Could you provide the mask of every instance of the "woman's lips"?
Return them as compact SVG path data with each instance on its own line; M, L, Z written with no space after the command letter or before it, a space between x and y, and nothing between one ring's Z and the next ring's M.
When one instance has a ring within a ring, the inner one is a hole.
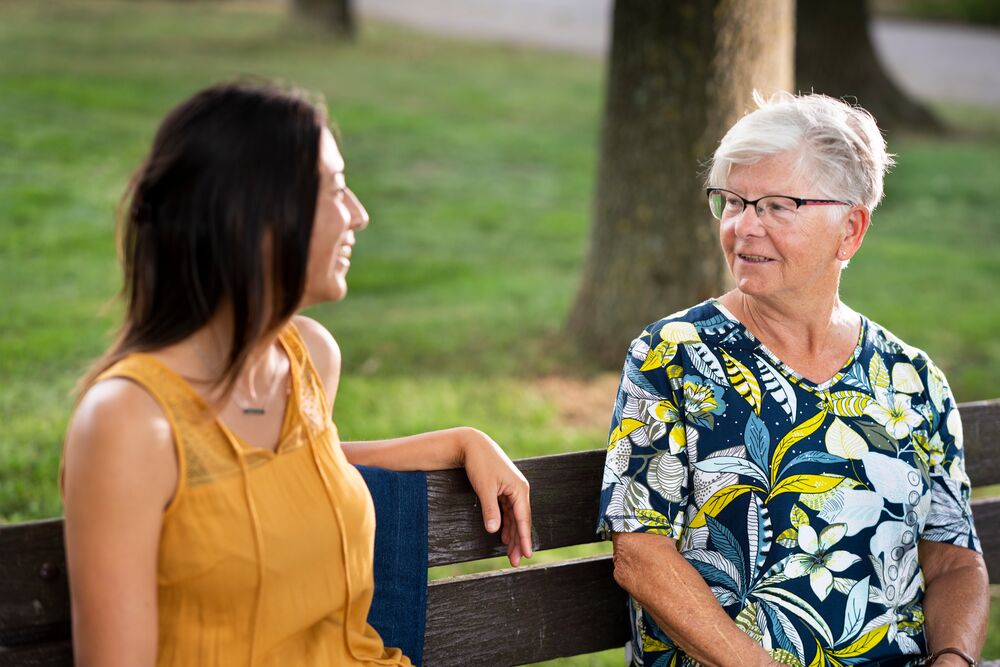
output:
M738 253L737 256L743 261L750 263L758 264L765 263L772 261L772 259L764 256L750 254Z

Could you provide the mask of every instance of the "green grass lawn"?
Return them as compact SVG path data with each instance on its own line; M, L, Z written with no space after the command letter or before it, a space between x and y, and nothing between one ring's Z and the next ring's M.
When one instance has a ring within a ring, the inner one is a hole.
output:
M0 420L0 522L60 514L56 477L61 438L72 405L71 386L89 361L107 345L117 318L113 218L117 199L165 111L203 85L245 73L278 77L324 92L341 133L349 182L369 209L373 224L358 238L347 301L310 311L336 334L345 354L345 377L334 414L344 438L378 438L468 422L489 432L516 457L602 446L610 411L614 383L574 358L562 324L576 287L586 238L594 177L603 69L598 61L515 48L438 39L388 26L366 24L358 46L341 46L291 25L272 3L32 2L16 0L0 4ZM941 111L964 132L955 138L889 137L900 164L887 181L887 197L863 249L844 276L844 300L931 354L947 372L960 402L1000 396L1000 231L993 202L1000 179L1000 113L949 107ZM558 664L621 664L620 651ZM1000 658L1000 630L991 639L987 655Z

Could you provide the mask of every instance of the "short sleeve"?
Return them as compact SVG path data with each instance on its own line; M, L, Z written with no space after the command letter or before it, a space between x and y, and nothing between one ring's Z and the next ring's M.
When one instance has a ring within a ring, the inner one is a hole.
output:
M608 540L612 532L650 532L679 539L683 530L688 497L689 473L681 400L683 395L674 387L662 362L664 343L652 334L645 333L631 343L624 366L612 417L601 494L598 534Z
M931 489L931 504L921 537L926 540L949 543L983 552L974 525L970 502L971 484L965 470L962 424L954 397L941 371L928 362L928 389L933 412L936 416L930 438L931 463L930 467Z

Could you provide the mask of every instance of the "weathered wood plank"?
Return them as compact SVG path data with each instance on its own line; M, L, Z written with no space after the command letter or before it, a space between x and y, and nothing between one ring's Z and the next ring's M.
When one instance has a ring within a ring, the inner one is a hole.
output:
M43 644L11 648L0 647L0 667L74 667L71 641L62 641Z
M1000 399L958 404L963 426L967 471L974 487L1000 484Z
M69 637L70 608L63 542L62 519L53 519L44 521L4 526L0 526L0 645L25 644L65 639Z
M531 499L535 550L541 550L598 541L595 534L605 450L587 451L522 459L516 463L531 485ZM504 555L506 551L498 536L484 533L481 510L463 470L429 473L427 478L428 498L429 564L434 566Z
M989 498L972 501L972 508L977 531L981 542L990 582L995 584L1000 582L1000 498Z
M477 664L495 666L517 665L624 646L629 636L625 593L614 582L610 555L548 565L459 577L432 582L429 587L425 644L425 664L434 667L464 666Z

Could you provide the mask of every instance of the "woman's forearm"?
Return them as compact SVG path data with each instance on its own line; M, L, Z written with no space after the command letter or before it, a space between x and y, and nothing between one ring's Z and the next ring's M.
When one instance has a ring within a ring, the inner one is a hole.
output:
M985 640L989 607L989 585L987 571L981 560L943 571L927 582L923 603L925 618L925 632L930 653L949 646L959 648L974 657L979 655Z
M512 566L518 565L522 556L531 557L532 552L530 496L528 482L495 441L480 431L466 426L388 440L361 442L348 442L341 444L350 463L382 467L398 471L415 470L426 471L462 467L481 505L485 530L489 532L500 531Z
M659 535L614 533L616 582L634 597L681 649L703 665L716 667L759 666L776 664L762 647L742 631L724 611L701 576L680 554L671 539Z
M398 471L419 470L426 471L462 467L464 463L464 447L474 429L466 427L458 427L414 435L384 440L343 442L341 446L347 458L352 464L380 467Z

